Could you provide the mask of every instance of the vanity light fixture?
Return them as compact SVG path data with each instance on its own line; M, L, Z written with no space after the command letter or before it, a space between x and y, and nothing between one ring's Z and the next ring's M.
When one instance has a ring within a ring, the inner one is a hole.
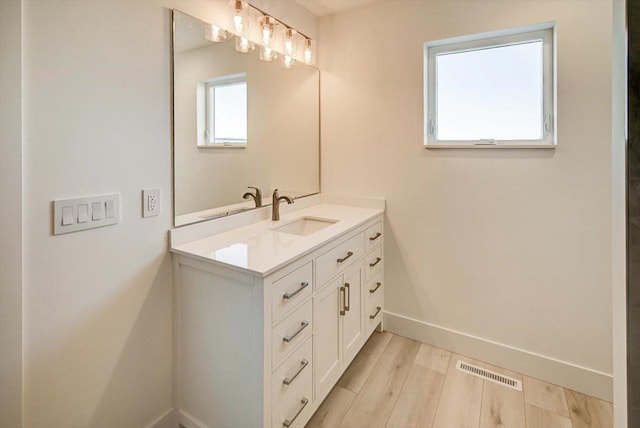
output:
M255 50L256 44L260 46L260 59L264 61L271 61L281 55L282 66L290 69L297 59L311 65L314 64L314 45L311 38L287 25L252 5L241 0L230 0L229 4L233 14L232 27L231 32L236 36L235 47L238 52L247 53ZM228 36L224 30L218 28L219 33L214 32L212 27L211 35L208 39L214 41L221 41ZM215 40L219 37L215 34L220 34L220 40ZM251 21L255 24L250 25Z

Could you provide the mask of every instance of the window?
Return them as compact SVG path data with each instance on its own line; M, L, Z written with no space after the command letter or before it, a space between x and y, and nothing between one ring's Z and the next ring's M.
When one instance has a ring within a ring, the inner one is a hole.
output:
M425 147L555 147L554 109L553 25L546 24L538 26L425 43Z
M199 136L197 145L205 147L246 147L247 143L247 84L246 73L231 75L199 82L198 87L198 130Z

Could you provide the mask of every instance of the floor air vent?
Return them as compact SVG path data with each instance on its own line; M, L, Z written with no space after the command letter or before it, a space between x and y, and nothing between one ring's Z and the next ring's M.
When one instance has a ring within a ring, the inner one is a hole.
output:
M507 376L502 375L462 361L458 360L456 365L457 369L483 379L520 391L522 391L522 385L520 381Z

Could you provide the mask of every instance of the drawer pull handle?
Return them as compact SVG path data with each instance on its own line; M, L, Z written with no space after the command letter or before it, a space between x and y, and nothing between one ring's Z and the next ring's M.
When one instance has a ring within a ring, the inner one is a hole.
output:
M379 306L378 305L376 312L372 315L369 316L370 319L374 319L378 314L381 310L382 308Z
M299 334L309 325L309 322L305 320L304 319L301 323L301 327L292 335L283 337L283 341L288 343L289 342L290 342Z
M345 299L345 311L349 311L350 309L350 285L349 283L345 283L345 287L347 292L347 295L348 299Z
M283 299L287 299L286 300L290 299L300 292L310 284L306 281L304 282L302 282L300 286L296 291L291 293L287 293L283 294Z
M293 424L296 419L306 406L308 404L309 400L308 399L303 397L301 400L302 407L295 414L292 419L285 419L283 423L284 428L285 427L289 427Z
M340 287L339 291L340 291L341 296L342 300L342 307L340 311L340 315L343 316L346 314L346 291L345 287Z
M380 288L382 284L381 282L377 282L375 288L369 290L369 293L373 294L374 293Z
M287 377L283 380L283 384L288 385L290 385L304 369L305 368L306 368L309 363L309 361L305 359L304 358L301 362L301 366L298 370L291 378Z
M349 251L346 256L342 258L338 258L337 261L338 263L342 263L351 257L354 253L350 251Z
M379 237L383 235L379 232L374 236L369 238L370 241L374 241L379 238Z
M370 267L373 267L377 265L382 259L379 257L377 257L375 261L375 262L369 264Z

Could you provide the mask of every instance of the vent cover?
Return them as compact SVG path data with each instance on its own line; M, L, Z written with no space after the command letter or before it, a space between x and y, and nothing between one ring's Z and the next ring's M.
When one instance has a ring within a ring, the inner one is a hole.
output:
M514 389L522 392L522 385L520 381L507 376L496 373L471 364L466 363L460 360L458 360L456 365L457 369L480 378Z

